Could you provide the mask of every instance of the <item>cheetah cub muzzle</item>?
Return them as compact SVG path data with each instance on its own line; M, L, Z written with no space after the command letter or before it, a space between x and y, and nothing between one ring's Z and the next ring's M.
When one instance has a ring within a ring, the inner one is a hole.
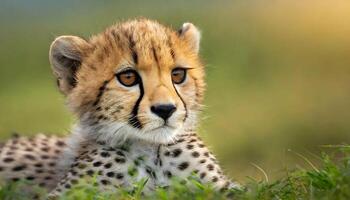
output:
M0 169L1 176L13 180L23 178L30 179L50 189L52 197L57 196L77 183L84 177L95 176L101 190L114 189L121 187L131 187L134 182L147 179L146 189L151 190L158 186L170 186L172 177L185 178L195 175L202 183L210 183L218 189L233 187L237 185L224 176L216 159L196 134L197 116L200 110L205 88L204 75L204 67L199 58L200 33L192 23L186 23L177 31L151 20L137 19L114 25L87 40L76 36L61 36L55 39L50 48L49 59L60 90L66 98L69 109L74 113L78 120L69 137L64 139L50 137L39 139L18 138L16 144L12 140L7 143L1 152ZM38 166L44 160L45 154L48 161ZM17 175L20 170L22 175Z

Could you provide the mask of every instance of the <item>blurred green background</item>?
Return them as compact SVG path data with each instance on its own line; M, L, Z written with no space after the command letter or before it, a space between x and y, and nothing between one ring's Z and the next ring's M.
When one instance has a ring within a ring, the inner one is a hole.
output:
M15 131L29 136L40 132L62 134L67 134L74 120L64 106L64 100L57 90L48 62L48 49L51 41L57 36L64 34L78 35L87 37L118 21L142 16L158 20L175 28L180 27L183 22L190 21L200 28L203 35L201 53L206 64L208 88L200 130L203 138L211 147L228 173L234 178L244 182L247 176L262 178L262 173L252 165L256 164L264 169L270 178L275 178L284 173L282 169L308 165L295 152L300 153L317 164L317 158L314 153L325 150L320 145L350 143L350 1L286 1L272 0L260 1L256 0L216 1L209 0L177 1L160 0L144 1L114 1L24 0L1 0L0 5L0 139L5 140Z

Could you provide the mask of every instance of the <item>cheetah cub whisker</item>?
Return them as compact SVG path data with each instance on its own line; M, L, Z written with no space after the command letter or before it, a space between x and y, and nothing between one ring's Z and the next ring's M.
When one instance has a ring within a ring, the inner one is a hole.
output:
M97 182L102 189L131 186L133 182L148 178L146 188L151 190L158 186L169 186L171 177L186 178L194 174L204 183L211 183L218 189L238 186L224 175L214 156L196 134L197 116L202 107L203 96L205 88L204 67L199 58L200 32L192 23L186 23L177 31L149 19L138 19L128 21L111 26L101 33L87 39L75 36L61 36L55 39L50 48L49 59L60 90L66 98L67 104L78 120L69 137L63 139L52 136L42 136L31 139L20 137L7 142L1 152L0 175L7 179L17 180L22 178L32 180L52 190L51 196L57 196L77 183L80 178L97 175Z

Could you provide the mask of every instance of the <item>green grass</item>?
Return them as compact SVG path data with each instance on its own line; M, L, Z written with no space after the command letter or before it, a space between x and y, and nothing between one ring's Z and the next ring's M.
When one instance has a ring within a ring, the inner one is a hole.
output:
M225 191L216 191L209 185L200 184L195 176L189 178L185 180L178 180L174 179L171 187L167 188L157 188L155 193L143 192L147 180L143 180L135 184L128 190L120 188L110 192L99 192L95 186L93 180L82 180L76 185L62 195L59 199L66 200L96 200L123 199L127 200L148 199L163 199L161 200L174 199L178 200L189 199L203 200L210 199L221 199L264 200L279 199L288 200L302 199L317 200L346 200L350 198L350 146L343 145L340 147L336 147L337 151L331 154L332 155L323 153L319 158L322 164L317 167L309 160L302 155L298 154L307 164L311 165L311 170L301 168L292 170L284 169L285 175L281 178L274 181L270 182L265 172L261 169L265 175L265 180L258 180L251 178L239 189L232 189ZM1 187L0 192L0 199L5 200L24 200L34 198L33 193L27 193L21 188L25 187L26 183L20 182L8 184ZM39 187L34 189L39 199L44 198L45 194Z
M300 161L284 154L285 149L292 149L299 152L319 152L319 146L325 144L350 143L349 109L350 95L350 38L350 1L335 2L331 1L260 0L237 0L233 1L221 0L178 0L120 1L110 0L96 1L92 0L60 1L25 0L0 0L0 140L10 138L11 132L18 132L24 135L33 135L39 132L62 134L68 133L74 118L64 106L64 97L58 93L48 60L48 52L50 44L56 36L67 34L77 35L85 37L101 32L104 28L118 21L142 16L155 19L176 29L189 20L202 31L201 55L206 65L208 87L204 104L207 106L202 116L200 134L232 177L244 182L246 175L258 178L262 173L249 163L254 163L265 169L271 180L280 177L283 172L277 171L288 164L293 165Z

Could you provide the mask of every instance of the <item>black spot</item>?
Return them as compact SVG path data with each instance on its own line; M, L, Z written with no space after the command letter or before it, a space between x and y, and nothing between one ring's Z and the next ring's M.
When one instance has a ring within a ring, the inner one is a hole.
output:
M178 143L175 142L173 143L168 143L167 146L172 146Z
M186 170L184 169L188 168L189 164L188 162L184 162L178 165L178 167L179 170Z
M104 185L109 185L111 183L107 180L103 179L102 181L101 179L101 183Z
M203 164L204 163L206 162L206 159L201 159L203 160L198 161Z
M164 155L166 156L170 156L170 152L169 151L165 151Z
M214 167L212 164L208 164L207 167L208 170L211 171L215 168Z
M94 171L90 169L91 170L89 170L85 173L90 176L93 176L94 175Z
M109 169L112 165L112 163L108 163L104 165L104 168Z
M47 155L42 155L41 158L45 160L51 158Z
M172 173L169 171L164 171L164 175L169 178L173 177L172 176Z
M174 156L172 157L178 157L182 152L182 150L180 149L176 149L174 150L172 155Z
M53 178L51 176L47 176L43 179L47 180L51 180Z
M120 163L124 163L127 161L123 158L115 158L115 162Z
M105 174L109 177L112 177L116 174L113 172L108 172Z
M194 151L193 153L192 151L192 156L196 158L199 157L200 154L196 151Z
M116 176L117 179L123 179L124 175L121 173L117 173Z
M14 171L20 171L26 169L26 166L24 165L20 165L15 167L11 170Z
M43 147L42 149L41 147L41 151L47 152L51 149L47 147Z
M26 148L25 151L33 151L33 148Z
M134 162L135 166L139 166L140 164L139 160L134 160Z
M38 173L42 173L45 172L41 169L36 169L35 172Z
M192 139L188 142L191 143L198 141L196 139Z
M212 182L217 182L218 181L218 177L215 176L212 178Z
M107 152L101 152L100 156L101 155L103 157L110 157L110 154Z
M70 189L71 187L71 185L67 183L67 185L66 183L64 187L67 189Z
M198 144L199 148L204 148L206 146L203 144L199 144L199 146Z
M177 139L176 143L180 143L186 141L182 138L178 140Z
M77 172L72 169L70 170L72 171L70 171L73 176L76 176L77 174Z
M116 151L117 155L125 157L124 153L121 151Z
M12 181L16 181L15 182L19 181L19 178L12 178Z
M206 175L205 171L204 173L203 171L200 175L200 178L203 179Z
M24 157L30 160L35 160L36 159L35 156L29 154L25 154Z
M7 157L3 159L3 162L7 163L15 161L13 160L15 159L8 157Z
M206 151L203 155L207 157L209 157L209 153L207 152Z
M95 149L91 151L91 154L97 153L97 149Z
M190 144L189 144L185 147L188 147L186 148L190 150L193 149L194 145Z
M35 177L33 176L29 176L25 178L28 180L30 180L30 181L35 179Z
M42 165L44 164L38 163L34 165L35 167L40 168L44 166Z
M57 146L61 147L65 146L65 143L62 141L57 141L56 144Z
M102 162L98 161L96 162L94 162L93 165L94 167L98 167L102 165Z

